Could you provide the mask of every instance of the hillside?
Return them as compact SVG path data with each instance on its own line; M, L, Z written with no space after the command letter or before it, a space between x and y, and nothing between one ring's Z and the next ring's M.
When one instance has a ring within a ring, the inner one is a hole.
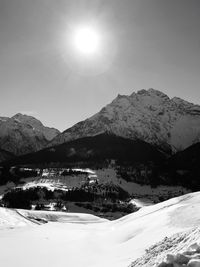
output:
M100 110L101 111L89 118L76 124L54 138L50 145L57 145L72 140L88 136L94 136L106 132L115 134L119 136L135 140L139 139L158 147L169 153L182 150L199 141L200 139L200 106L198 106L176 97L171 99L165 94L154 89L145 90L143 89L129 96L125 95L119 95L109 104Z
M171 158L169 162L170 162L170 165L178 169L178 168L184 170L192 170L199 169L200 163L200 143L197 143L180 152L176 154L172 157Z
M0 240L1 260L4 264L4 267L9 267L14 265L24 267L28 266L49 267L59 266L78 267L76 266L89 267L126 267L131 266L138 267L142 266L147 267L157 267L159 263L165 260L168 253L177 253L186 250L195 242L200 242L200 232L199 228L200 216L200 193L198 192L172 199L156 205L143 208L139 211L114 221L103 220L91 215L85 214L63 213L40 211L12 210L0 208Z
M14 116L10 118L4 117L0 117L0 148L7 151L12 153L17 156L20 155L36 151L45 147L48 143L51 140L60 132L53 128L46 127L38 120L33 117L25 115L19 113Z
M15 155L10 152L6 151L2 149L0 149L0 162L8 160L14 157L14 156Z
M134 141L129 139L124 138L109 134L102 134L92 137L88 137L82 138L49 148L44 149L37 152L18 157L4 163L2 164L7 165L41 164L54 162L61 163L71 163L75 164L79 162L87 163L87 167L93 163L100 164L108 159L112 160L116 160L120 162L127 162L131 163L136 162L146 162L150 161L155 162L162 162L165 158L164 154L159 151L151 145L143 141L137 140Z
M141 186L150 185L155 188L160 185L171 186L177 186L194 191L200 190L199 182L200 168L200 149L199 142L188 148L169 157L151 145L140 140L136 141L109 134L101 134L96 136L77 139L60 145L44 149L40 151L9 159L1 163L1 166L4 166L4 171L1 176L1 184L7 181L18 181L20 178L9 171L10 167L15 166L28 166L32 168L38 167L42 169L54 167L59 169L64 167L75 168L91 168L94 172L102 177L104 182L111 181L119 185L119 181L122 185L125 183L129 184L125 190L131 188L131 194L135 183ZM56 179L59 177L53 177Z

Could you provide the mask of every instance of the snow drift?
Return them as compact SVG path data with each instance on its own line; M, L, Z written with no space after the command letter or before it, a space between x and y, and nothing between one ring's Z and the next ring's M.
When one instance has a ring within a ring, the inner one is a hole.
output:
M143 208L137 212L121 218L115 221L109 221L87 214L76 214L39 211L11 210L0 207L0 262L3 263L3 267L10 267L14 265L22 267L41 267L80 267L103 267L147 266L145 267L157 266L166 260L166 255L170 253L176 254L180 251L187 250L192 243L200 241L199 229L200 221L200 193L198 192L172 199L156 205ZM158 250L162 246L162 253ZM186 239L187 242L181 242Z

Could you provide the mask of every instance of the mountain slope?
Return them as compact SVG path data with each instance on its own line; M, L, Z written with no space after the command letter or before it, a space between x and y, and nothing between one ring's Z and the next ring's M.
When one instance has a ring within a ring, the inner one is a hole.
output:
M7 160L8 160L14 157L14 156L15 155L10 152L6 151L2 149L0 149L0 162Z
M92 162L100 163L108 159L114 159L125 162L145 162L149 161L156 162L162 162L165 158L164 154L159 151L151 145L143 141L138 140L132 141L134 140L127 139L113 135L109 134L102 134L92 137L88 137L82 138L75 140L56 146L49 148L47 148L31 154L29 154L15 158L5 163L9 165L43 163L59 162L60 163L64 162L66 163L87 162L88 164Z
M177 151L182 150L200 140L200 106L188 102L176 97L171 99L168 96L161 92L153 89L141 90L128 96L124 95L120 95L98 113L86 120L76 124L54 138L51 145L55 145L86 136L93 136L98 134L107 132L116 134L116 135L135 140L135 139L139 139L149 143L160 147L166 151Z
M11 210L0 207L0 243L1 259L4 267L19 266L24 267L28 265L30 267L36 266L51 267L57 266L62 267L66 266L71 267L76 267L80 266L85 267L128 267L133 262L132 266L137 267L141 266L150 267L157 267L159 262L165 258L166 254L170 252L170 248L173 253L185 249L194 242L200 242L200 236L199 224L200 220L200 193L198 192L169 200L156 205L143 208L137 212L121 218L115 221L108 221L99 219L91 215L85 214L76 214L41 211ZM160 249L160 253L156 253L156 247ZM148 253L149 257L145 257L145 251ZM139 262L136 260L140 258Z
M193 190L200 190L200 185L199 181L200 173L200 143L197 143L193 145L184 150L177 153L167 160L166 164L166 168L168 172L173 179L171 180L175 181L179 181L179 184L188 187Z
M169 162L170 166L172 166L177 169L188 170L200 170L200 142L193 145L182 151L177 153L173 156L170 158Z
M51 140L60 132L53 128L46 127L38 120L33 117L25 115L19 113L14 116L10 118L4 117L0 117L0 148L12 153L18 155L24 154L36 151L45 147L48 143Z

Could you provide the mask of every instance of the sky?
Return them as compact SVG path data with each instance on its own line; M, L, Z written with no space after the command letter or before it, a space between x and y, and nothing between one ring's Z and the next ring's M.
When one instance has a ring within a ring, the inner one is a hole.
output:
M42 0L0 0L0 116L12 116L17 113L21 113L31 115L41 120L44 125L55 127L62 131L91 116L113 100L119 94L128 95L141 89L155 88L165 93L170 97L176 96L200 105L200 0L194 0ZM99 51L91 55L84 55L74 48L74 32L84 24L94 28L100 37L99 46Z

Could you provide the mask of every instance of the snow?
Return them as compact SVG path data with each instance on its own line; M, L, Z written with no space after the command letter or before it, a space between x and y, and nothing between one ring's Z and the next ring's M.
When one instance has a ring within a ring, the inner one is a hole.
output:
M16 155L20 155L36 151L45 147L49 141L59 134L59 132L57 129L46 127L38 120L31 116L25 115L19 113L12 117L8 118L0 117L0 144L1 148Z
M118 185L130 194L135 196L133 197L137 199L137 206L143 205L145 201L145 203L150 202L148 204L160 202L160 197L167 199L171 197L182 195L190 192L191 191L181 186L166 186L164 185L153 188L149 185L142 185L132 182L128 182L123 179L119 178L117 171L115 167L107 167L109 168L95 169L71 169L74 171L79 171L85 174L81 174L62 176L57 177L55 173L51 177L49 169L44 170L42 175L43 177L24 179L20 180L25 183L17 187L25 190L30 188L39 187L44 187L51 191L58 190L68 191L74 187L79 187L85 183L89 178L89 183L93 183L98 182L101 184L112 183ZM11 188L12 186L0 186L0 196ZM143 204L140 204L142 200ZM140 203L139 205L138 200Z
M1 236L2 232L1 230L4 230L8 228L13 229L11 228L16 228L24 226L31 225L32 223L28 220L19 214L18 211L17 211L10 209L0 208L0 234Z
M153 202L147 199L137 199L135 198L131 200L130 203L131 203L136 206L136 207L141 208L155 204Z
M51 191L58 190L67 191L73 188L73 187L80 186L85 183L88 179L90 179L90 183L92 183L96 182L97 178L97 176L93 170L86 168L88 169L67 169L65 170L69 170L79 172L83 172L78 174L73 174L65 176L60 175L65 169L61 169L59 172L59 175L57 175L56 171L52 171L48 169L43 170L42 177L40 176L36 178L24 179L20 180L26 183L21 186L16 187L18 188L22 188L24 190L30 189L31 188L44 187ZM2 190L0 190L0 194Z
M128 266L138 258L144 257L146 249L165 238L171 238L172 235L184 235L183 233L189 231L196 236L200 233L196 230L200 223L200 192L189 194L163 202L153 206L145 207L137 212L121 218L115 221L109 221L87 214L79 214L59 212L12 210L0 208L0 252L0 262L3 263L3 267L10 267L14 265L22 267L56 267L101 267L123 267ZM143 265L132 265L138 267ZM151 265L144 265L145 266L151 267ZM190 240L192 242L194 238Z
M102 133L109 132L122 137L133 139L139 139L154 145L169 147L175 152L186 148L194 143L199 141L200 131L200 106L188 102L178 98L174 98L170 99L166 94L152 88L147 90L141 90L128 96L124 95L123 96L119 95L109 104L102 109L98 113L68 129L54 138L51 145L55 145L79 138L89 136L93 136Z
M69 190L68 186L66 186L59 182L59 179L46 179L42 178L44 179L40 179L29 182L22 186L15 187L18 188L22 188L24 190L30 189L31 188L44 187L50 191L58 190L67 191Z
M134 197L139 199L145 199L145 198L152 202L154 201L158 202L158 198L161 197L170 198L170 196L177 196L183 194L185 194L191 192L185 188L181 186L168 186L162 185L155 188L153 188L149 185L141 185L137 183L133 182L127 182L126 180L119 178L117 171L115 167L107 167L109 168L105 168L94 170L100 183L106 183L111 182L118 185L130 194L135 196Z
M180 233L174 235L169 238L165 238L161 241L147 249L145 254L140 258L139 258L130 265L130 267L150 267L148 266L155 267L177 267L192 266L191 261L195 259L200 258L199 250L199 246L197 242L199 243L200 239L200 228L196 228ZM198 267L200 266L195 266Z

